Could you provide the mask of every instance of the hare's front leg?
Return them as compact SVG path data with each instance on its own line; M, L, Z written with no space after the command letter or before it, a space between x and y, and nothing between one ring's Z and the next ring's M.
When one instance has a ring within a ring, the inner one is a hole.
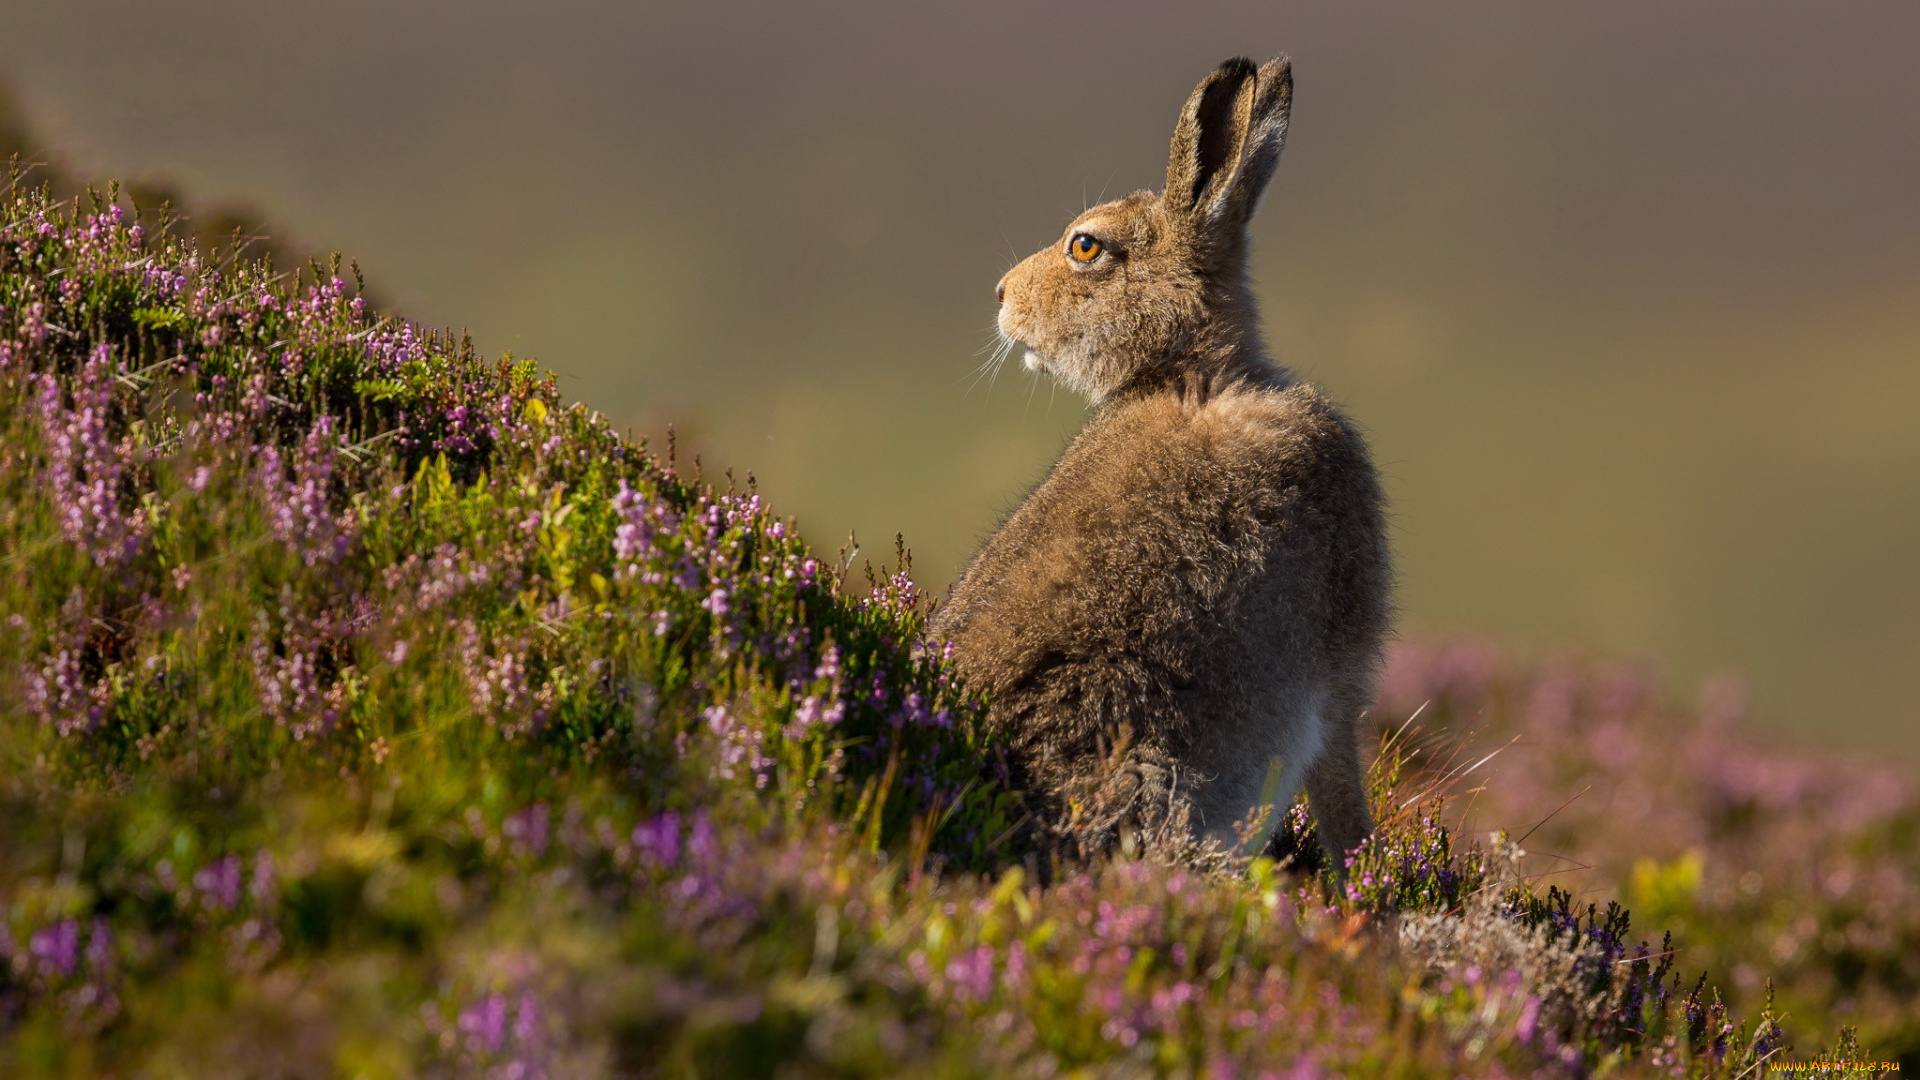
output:
M1306 787L1318 834L1336 873L1344 877L1346 857L1372 830L1365 777L1360 758L1359 742L1365 705L1351 700L1338 700L1334 716L1330 716L1323 751L1306 776Z

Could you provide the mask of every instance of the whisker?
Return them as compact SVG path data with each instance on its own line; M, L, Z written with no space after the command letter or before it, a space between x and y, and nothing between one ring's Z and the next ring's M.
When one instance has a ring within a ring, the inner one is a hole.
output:
M990 354L973 371L973 377L964 396L970 396L973 390L977 388L983 378L987 381L989 395L997 381L997 376L1014 344L1012 340L996 334L994 341L977 352L986 352L991 349Z
M994 362L989 377L988 390L989 396L996 384L998 375L1004 368L1005 363L1015 344L1011 338L1003 338L993 357Z
M990 355L969 372L972 378L968 379L968 375L962 375L959 379L968 380L967 389L963 397L969 397L973 390L977 388L981 380L987 377L993 365L993 359Z

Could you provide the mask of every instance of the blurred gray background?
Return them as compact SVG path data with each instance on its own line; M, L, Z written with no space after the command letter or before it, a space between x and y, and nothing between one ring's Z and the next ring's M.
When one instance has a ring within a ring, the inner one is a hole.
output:
M657 441L670 420L709 464L753 472L772 501L829 551L852 529L877 559L905 532L923 584L944 590L973 547L1084 419L1081 403L1010 368L975 386L997 276L1092 201L1159 183L1171 121L1192 83L1225 56L1292 53L1299 87L1287 154L1256 230L1258 288L1277 355L1325 387L1371 432L1391 490L1408 626L1483 631L1532 650L1568 642L1657 659L1681 691L1720 671L1744 674L1768 723L1836 745L1920 755L1920 4L1899 2L1349 3L703 3L0 0L0 72L37 137L76 173L167 180L201 200L244 200L306 246L356 255L383 297L414 319L470 329L483 350L537 356L564 374L563 391Z

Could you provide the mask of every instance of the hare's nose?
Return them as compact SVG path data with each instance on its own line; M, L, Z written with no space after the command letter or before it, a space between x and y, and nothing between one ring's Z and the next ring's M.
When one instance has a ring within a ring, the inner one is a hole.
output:
M1006 291L1003 278L1002 282L997 285L995 294L997 303L1004 303Z

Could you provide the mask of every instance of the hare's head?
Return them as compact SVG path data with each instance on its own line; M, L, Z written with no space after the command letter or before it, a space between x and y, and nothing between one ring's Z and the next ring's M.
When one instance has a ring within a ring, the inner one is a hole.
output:
M1028 257L1000 280L998 328L1004 340L1026 347L1026 364L1099 402L1127 388L1148 388L1193 375L1232 378L1266 373L1245 266L1246 228L1277 165L1286 133L1291 97L1290 62L1283 56L1258 67L1246 58L1227 61L1201 81L1185 104L1173 135L1164 192L1139 192L1084 212L1067 227L1060 241Z

